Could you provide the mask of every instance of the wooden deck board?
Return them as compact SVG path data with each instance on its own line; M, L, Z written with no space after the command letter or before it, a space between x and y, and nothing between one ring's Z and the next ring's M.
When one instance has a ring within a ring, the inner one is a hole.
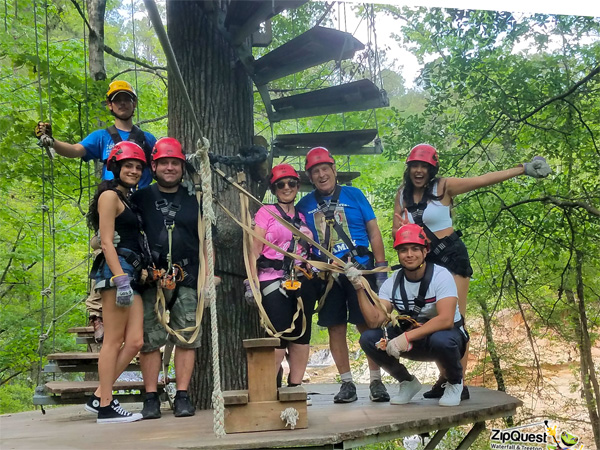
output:
M137 447L146 450L185 449L209 450L261 449L282 447L319 449L330 448L349 448L394 439L404 436L513 415L523 402L502 392L469 386L471 398L457 407L447 408L438 406L437 400L424 400L421 393L429 388L425 385L412 403L400 406L370 402L368 398L368 385L358 385L359 401L349 404L333 404L333 397L340 387L335 384L308 385L306 389L312 398L313 405L308 408L308 425L307 429L231 434L219 439L213 433L213 411L200 411L192 418L175 418L163 406L163 417L158 420L143 421L130 424L96 425L94 416L84 412L81 405L49 409L44 416L38 411L2 416L2 431L0 439L0 448L21 449L43 448L47 450L60 449L95 449L109 443L111 450L130 450ZM130 404L127 408L135 412L141 410L141 404ZM398 385L388 385L389 393L394 393ZM69 446L65 444L65 436L69 436Z

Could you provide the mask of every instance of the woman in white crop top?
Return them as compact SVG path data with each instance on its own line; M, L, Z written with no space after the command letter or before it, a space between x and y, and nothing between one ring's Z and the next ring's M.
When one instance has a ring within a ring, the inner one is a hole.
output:
M398 190L394 206L393 236L404 223L417 223L424 228L431 243L427 260L447 268L453 275L457 286L459 309L461 314L465 316L470 277L473 273L466 247L460 239L460 233L455 232L450 214L452 200L455 196L488 186L500 183L514 177L525 174L537 178L544 178L552 171L543 157L534 157L532 162L523 164L510 169L487 173L479 176L466 178L438 178L439 161L436 149L429 144L419 144L412 149L406 161L403 184ZM431 391L425 394L431 394L430 398L444 393L439 379ZM463 359L463 367L466 368L467 352Z

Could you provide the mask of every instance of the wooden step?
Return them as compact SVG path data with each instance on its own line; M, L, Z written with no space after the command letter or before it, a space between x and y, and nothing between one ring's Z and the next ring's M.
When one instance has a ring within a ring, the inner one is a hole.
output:
M72 327L68 329L68 333L85 334L90 334L90 332L93 336L94 331L94 327L92 326L86 326L84 327Z
M278 400L281 402L302 401L306 401L307 397L307 393L303 386L295 386L291 387L287 386L288 387L282 387L278 389Z
M365 79L357 81L301 94L270 100L275 111L272 120L276 122L285 120L354 111L358 111L389 106L389 101L386 93L369 80Z
M321 146L325 147L334 155L382 154L382 149L381 140L377 138L377 129L364 129L362 130L352 130L314 133L284 134L276 136L272 143L273 153L273 157L288 156L305 156L310 149L314 147ZM373 141L374 146L364 146Z
M337 172L338 183L341 185L352 185L352 181L360 176L360 172L341 172ZM301 182L300 189L301 192L311 192L314 188L306 175L304 171L299 172Z
M97 372L97 368L99 353L89 352L68 352L66 353L59 353L51 354L47 356L49 363L45 366L43 372L48 373L77 372ZM137 358L124 371L136 371L140 370Z
M53 381L37 387L34 394L33 401L33 405L53 405L76 404L84 404L95 390L98 386L98 381ZM140 402L144 400L144 386L143 381L118 381L114 383L113 396L122 403L133 402ZM165 387L164 382L158 382L158 393L163 394Z
M343 60L352 58L356 51L364 49L364 45L349 33L344 32L329 28L317 26L296 37L265 55L256 61L254 69L254 80L257 85L262 85L274 80L287 76L332 60Z
M224 24L231 36L231 42L235 45L241 44L246 38L259 29L261 23L287 9L293 9L307 2L309 0L249 0L245 1L229 2L227 13Z

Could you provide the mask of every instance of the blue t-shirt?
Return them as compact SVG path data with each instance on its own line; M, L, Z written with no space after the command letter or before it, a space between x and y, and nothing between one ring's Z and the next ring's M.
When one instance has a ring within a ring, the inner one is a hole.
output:
M336 219L340 222L344 230L355 246L369 247L369 237L366 223L376 218L372 207L360 189L348 186L342 186L335 214ZM296 209L306 217L306 223L313 233L314 238L319 244L324 245L326 224L324 215L319 209L314 190L298 202ZM337 234L336 230L332 228L333 238L333 254L338 257L342 256L349 251L348 247ZM368 256L356 257L358 263L365 264L368 260ZM322 197L327 205L332 196ZM319 250L313 249L316 255L320 254Z
M83 139L80 143L86 150L86 155L82 158L84 161L97 160L106 161L114 145L112 138L106 129L100 129L93 132ZM141 188L149 185L152 180L152 174L148 164L142 174L138 187ZM156 138L149 132L144 132L147 145L152 149L156 142ZM114 178L113 173L106 170L106 164L104 164L102 175L102 180L109 180ZM117 129L122 140L127 142L130 132Z

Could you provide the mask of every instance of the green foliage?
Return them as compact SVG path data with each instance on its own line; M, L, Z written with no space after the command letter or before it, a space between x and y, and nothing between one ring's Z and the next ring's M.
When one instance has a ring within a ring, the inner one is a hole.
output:
M54 137L67 142L78 142L91 131L113 121L103 102L110 80L94 82L88 78L82 19L70 1L59 1L46 4L9 0L5 4L4 29L0 36L0 149L3 156L0 189L0 220L3 225L0 241L0 384L3 388L3 405L8 392L14 393L16 400L6 403L7 412L32 403L20 401L19 394L29 389L29 398L39 376L40 357L54 351L75 350L74 339L66 332L69 327L86 325L87 319L82 301L87 297L89 265L88 248L89 233L85 221L89 201L97 182L94 165L61 157L51 160L37 144L32 130L37 120L52 120ZM166 115L166 87L159 71L135 73L133 64L106 55L108 77L116 76L130 81L138 90L140 121ZM131 21L119 14L107 14L106 43L118 52L133 57ZM166 65L153 31L136 18L136 49L138 58L160 66ZM142 127L160 136L166 134L166 121L161 120Z

